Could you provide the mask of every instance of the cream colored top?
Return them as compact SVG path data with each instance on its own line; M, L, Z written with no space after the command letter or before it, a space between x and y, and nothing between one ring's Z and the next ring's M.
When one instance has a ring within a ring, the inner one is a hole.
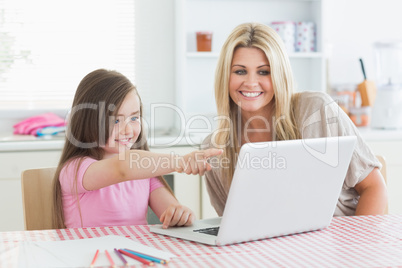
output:
M357 136L357 141L342 189L337 205L334 216L354 215L359 197L353 186L364 180L375 167L381 168L381 164L364 141L353 123L346 114L328 94L320 92L304 92L300 94L298 101L294 106L296 123L301 134L302 138L313 138L339 136ZM212 206L213 206L220 217L223 213L230 186L226 186L221 177L219 168L214 168L205 174L206 184ZM202 147L207 148L211 147L211 134L203 142Z

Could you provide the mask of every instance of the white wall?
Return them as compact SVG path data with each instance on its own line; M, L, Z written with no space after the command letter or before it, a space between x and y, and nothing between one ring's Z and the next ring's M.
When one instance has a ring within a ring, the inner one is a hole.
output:
M174 51L174 0L135 0L136 16L136 49L136 85L144 103L175 103L175 75L174 60L175 56ZM157 129L162 131L167 130L172 126L173 116L172 112L161 109L157 109L155 114L156 122L154 122ZM146 120L151 124L150 119L150 105L144 107Z
M358 58L363 58L368 79L375 80L373 43L380 40L393 39L402 39L402 0L327 0L326 20L327 24L326 40L329 50L329 83L334 84L350 83L355 84L362 82L363 78ZM136 29L137 85L143 99L147 102L160 103L175 103L174 58L174 50L175 44L174 35L175 31L174 20L174 0L136 0ZM159 129L167 129L172 126L175 115L168 111L157 111L156 116L157 120L156 125ZM145 110L149 114L149 107Z
M359 58L363 59L368 79L372 80L376 79L373 44L374 42L383 40L396 39L402 40L402 0L328 0L327 20L328 24L327 43L332 47L332 51L329 61L329 75L330 83L352 83L357 84L363 81L363 77L362 72L360 67Z

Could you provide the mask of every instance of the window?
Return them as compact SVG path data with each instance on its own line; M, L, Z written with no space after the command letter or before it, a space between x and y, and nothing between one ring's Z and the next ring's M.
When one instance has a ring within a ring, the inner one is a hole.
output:
M0 0L0 107L25 108L49 107L68 108L71 104L76 89L81 79L88 73L99 68L103 68L116 70L126 75L134 84L135 64L135 35L134 0L71 0L67 1L53 0Z

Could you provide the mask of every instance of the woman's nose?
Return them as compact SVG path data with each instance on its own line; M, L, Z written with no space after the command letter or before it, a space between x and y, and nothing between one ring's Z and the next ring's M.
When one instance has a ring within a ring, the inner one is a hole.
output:
M246 87L253 88L257 86L258 84L258 79L256 75L252 74L248 74L245 78L244 84Z

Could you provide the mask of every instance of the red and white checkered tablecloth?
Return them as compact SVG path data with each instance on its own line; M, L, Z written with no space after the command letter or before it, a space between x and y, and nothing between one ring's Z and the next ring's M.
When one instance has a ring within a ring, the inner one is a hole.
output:
M36 231L4 232L0 233L0 267L18 267L19 242L24 241L49 241L78 239L98 237L108 235L118 235L127 237L148 246L173 253L179 257L172 259L168 265L158 265L156 266L181 267L391 267L402 266L402 215L386 215L382 216L335 217L330 226L323 230L227 246L219 247L205 245L150 233L148 226L137 226L85 228Z

